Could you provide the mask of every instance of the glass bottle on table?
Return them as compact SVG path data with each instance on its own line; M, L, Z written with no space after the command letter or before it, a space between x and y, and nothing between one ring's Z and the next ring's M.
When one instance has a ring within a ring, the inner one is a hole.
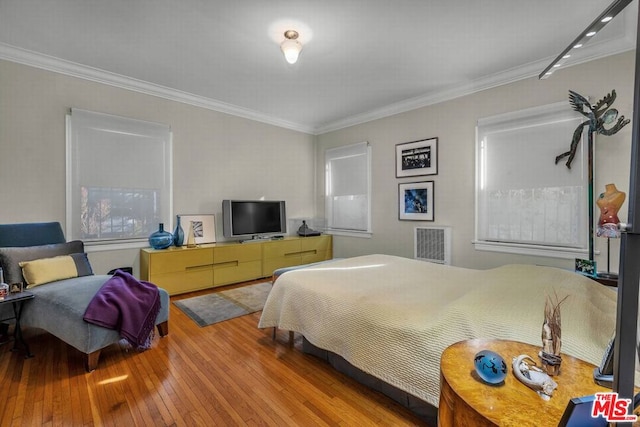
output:
M0 299L3 299L8 296L9 292L9 287L7 283L5 283L4 278L4 274L2 269L0 266Z

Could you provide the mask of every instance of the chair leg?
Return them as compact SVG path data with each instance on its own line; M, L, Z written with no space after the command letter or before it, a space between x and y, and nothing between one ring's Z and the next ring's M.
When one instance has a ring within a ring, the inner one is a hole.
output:
M161 337L167 336L169 331L168 320L166 321L161 323L157 325L156 325L158 332Z
M101 350L96 350L95 352L89 353L85 355L85 369L87 372L91 372L97 368L98 362L100 356Z

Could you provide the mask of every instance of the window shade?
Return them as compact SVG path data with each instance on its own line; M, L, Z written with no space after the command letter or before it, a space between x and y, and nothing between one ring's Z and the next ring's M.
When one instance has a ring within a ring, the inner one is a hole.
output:
M574 131L586 118L573 111L567 103L563 102L546 106L479 120L477 128L477 178L476 241L483 242L532 245L544 247L582 250L586 248L588 233L588 198L587 143L585 130L571 168L566 168L564 161L555 165L555 157L569 148Z
M325 154L326 176L326 212L328 229L333 231L370 232L370 148L367 142L355 144L326 150Z
M67 239L79 239L90 242L145 239L158 228L158 222L170 222L171 208L171 129L166 125L77 109L73 109L67 119Z

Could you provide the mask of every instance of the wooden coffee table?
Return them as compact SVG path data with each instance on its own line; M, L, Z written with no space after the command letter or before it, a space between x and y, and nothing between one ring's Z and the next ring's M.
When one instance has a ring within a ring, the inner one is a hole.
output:
M571 398L589 395L599 392L612 391L594 383L593 376L594 365L563 354L560 375L552 377L558 386L550 400L544 400L533 390L524 385L513 375L511 365L512 359L522 354L527 354L537 362L540 347L518 342L502 340L470 340L457 343L449 347L443 352L441 360L441 389L438 416L439 427L460 426L557 426ZM496 352L504 358L508 366L508 375L501 385L492 385L482 382L477 375L474 368L474 357L477 352L486 349Z

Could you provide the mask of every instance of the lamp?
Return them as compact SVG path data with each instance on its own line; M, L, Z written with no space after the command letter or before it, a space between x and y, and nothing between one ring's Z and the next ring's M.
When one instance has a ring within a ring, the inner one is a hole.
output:
M610 272L610 238L621 238L621 233L619 226L620 221L617 215L620 208L624 202L626 197L625 193L618 190L614 183L605 184L605 192L601 193L596 203L599 208L601 213L598 223L596 236L601 237L607 237L607 272L598 272L599 277L615 279L618 275Z
M286 61L290 64L295 64L302 49L302 45L297 39L299 35L297 31L293 30L288 30L284 32L285 40L281 44L281 49L284 54Z
M629 4L632 0L615 0L612 4L599 15L579 36L556 57L553 62L542 71L539 75L539 79L544 79L550 76L554 70L563 65L564 62L571 57L571 51L581 48L586 43L609 22Z

